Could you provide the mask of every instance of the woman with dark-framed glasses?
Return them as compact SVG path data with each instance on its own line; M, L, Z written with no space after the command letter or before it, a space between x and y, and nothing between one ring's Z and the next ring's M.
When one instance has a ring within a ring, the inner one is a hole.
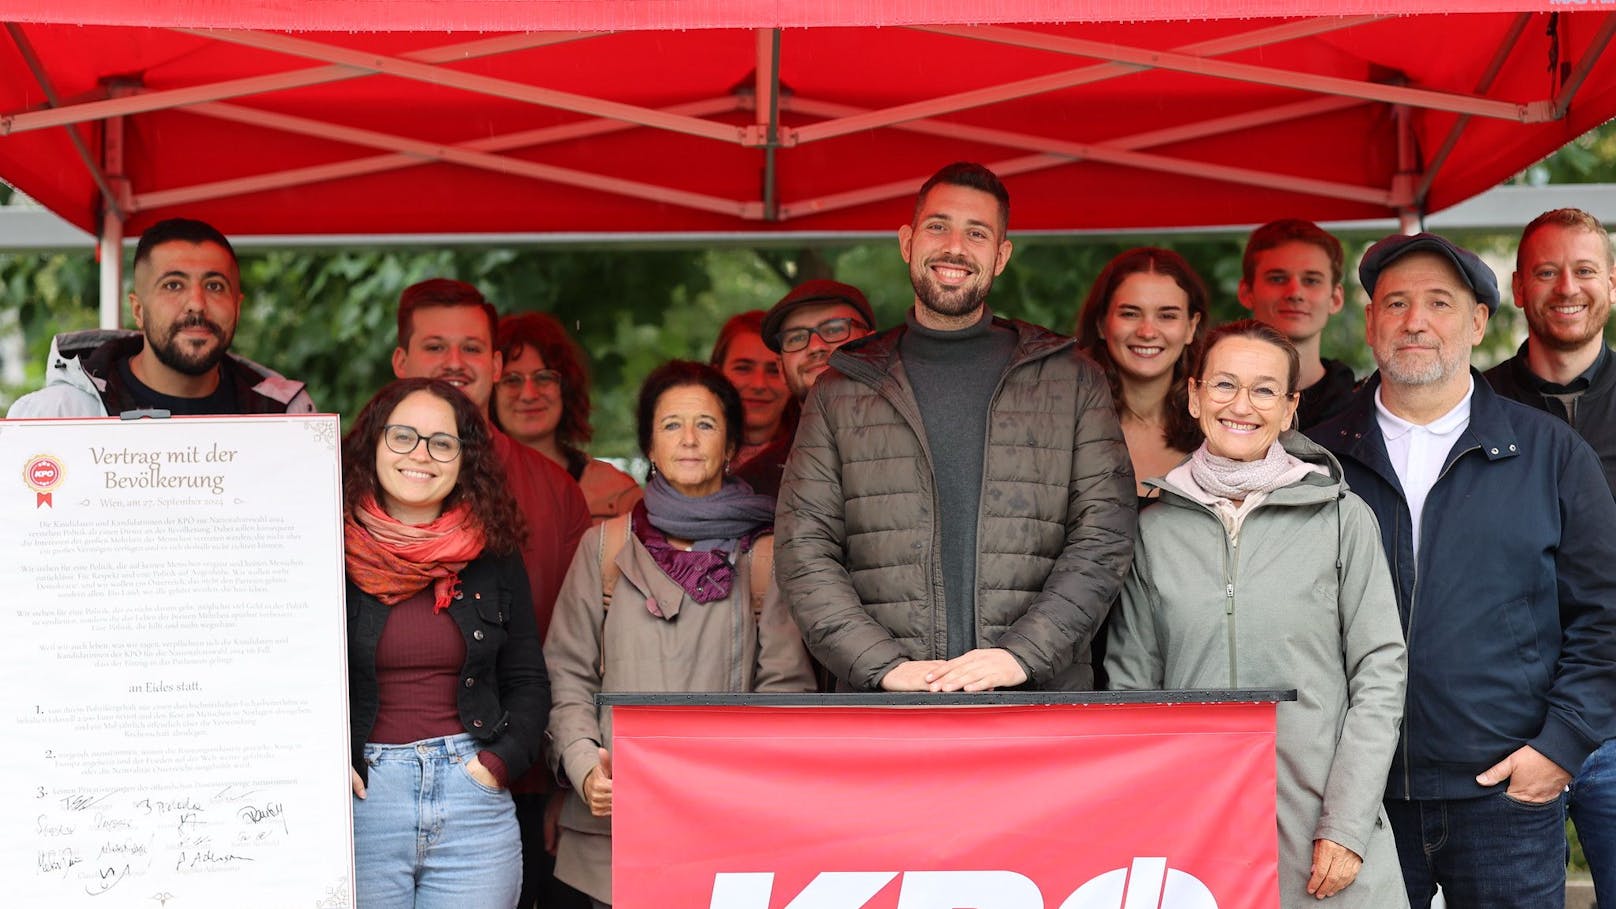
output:
M343 442L347 613L355 864L358 907L437 909L515 906L521 881L521 845L508 783L538 760L549 709L549 687L519 548L526 530L505 485L487 424L464 394L441 379L404 379L383 388L363 409Z
M1212 330L1188 379L1188 408L1206 437L1187 461L1146 484L1161 490L1160 503L1142 511L1133 564L1111 621L1106 662L1111 688L1125 690L1269 688L1297 690L1297 700L1278 704L1276 739L1280 906L1295 909L1328 899L1327 906L1387 908L1408 906L1398 856L1380 800L1398 736L1405 682L1405 650L1398 611L1374 513L1346 487L1340 464L1326 450L1290 429L1298 405L1299 355L1287 337L1261 322L1246 320Z

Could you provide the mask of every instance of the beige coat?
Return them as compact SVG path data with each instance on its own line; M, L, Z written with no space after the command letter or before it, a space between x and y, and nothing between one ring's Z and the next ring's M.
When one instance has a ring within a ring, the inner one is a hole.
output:
M598 764L598 747L611 748L611 710L594 705L599 692L690 692L813 691L815 687L806 651L772 584L758 617L750 606L750 552L740 557L728 600L698 604L658 567L639 541L631 536L615 559L620 571L609 610L602 607L602 525L591 529L583 536L559 597L543 653L551 676L553 701L548 729L553 754L572 789L563 807L555 876L603 902L611 903L611 819L592 817L580 793L584 778ZM646 604L653 599L663 616L654 615Z

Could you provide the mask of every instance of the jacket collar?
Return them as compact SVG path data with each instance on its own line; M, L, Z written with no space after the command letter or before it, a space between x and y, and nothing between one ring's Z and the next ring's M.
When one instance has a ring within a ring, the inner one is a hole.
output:
M52 372L66 370L66 360L77 359L93 386L95 395L104 394L117 361L131 357L142 350L145 342L141 332L127 329L90 329L59 334L52 339L52 350L47 362L56 367ZM232 369L239 390L250 389L260 395L283 405L288 404L305 388L305 383L287 378L268 368L231 352L221 362L221 367Z
M1516 387L1526 393L1542 398L1543 380L1532 373L1528 360L1529 339L1522 342L1515 355L1505 362L1505 369L1509 371ZM1616 357L1609 346L1605 345L1596 359L1587 394L1595 397L1609 394L1616 385L1616 365L1612 365Z
M1367 379L1343 414L1316 430L1318 443L1338 455L1343 454L1375 468L1384 475L1392 473L1376 418L1374 396L1381 383L1381 374L1377 371ZM1512 457L1520 453L1519 434L1509 414L1510 405L1494 391L1479 371L1472 367L1470 373L1473 383L1470 423L1454 445L1444 465L1444 470L1460 454L1477 447L1490 462Z
M892 328L845 344L832 354L829 364L839 371L866 384L875 385L891 375L895 361L899 358L900 341L907 330L907 325L899 325ZM995 328L1009 328L1017 333L1018 339L1007 370L1075 345L1075 338L1057 334L1042 327L1017 320L994 316L992 322Z
M1325 502L1343 495L1349 488L1339 461L1330 451L1299 432L1288 431L1281 434L1278 440L1287 453L1308 464L1324 468L1328 475L1312 472L1284 487L1274 490L1266 502L1277 505L1307 505ZM1159 488L1191 502L1193 498L1167 481L1165 477L1145 481L1145 485Z

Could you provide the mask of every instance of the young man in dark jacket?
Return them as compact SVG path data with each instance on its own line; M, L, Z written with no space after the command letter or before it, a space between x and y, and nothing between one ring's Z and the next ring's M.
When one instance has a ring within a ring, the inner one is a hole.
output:
M1563 907L1564 895L1564 791L1572 773L1612 730L1616 668L1616 558L1616 506L1591 448L1562 421L1498 396L1469 366L1469 358L1499 300L1495 275L1476 255L1437 235L1391 236L1373 246L1360 265L1361 282L1371 296L1365 328L1379 368L1344 413L1310 433L1339 457L1352 488L1375 510L1397 591L1408 649L1407 705L1385 797L1412 907L1427 907L1439 884L1453 906Z
M1603 334L1616 293L1616 271L1608 232L1595 217L1578 209L1557 209L1535 218L1522 232L1513 281L1514 303L1525 312L1529 335L1516 355L1485 373L1497 393L1564 419L1595 449L1612 490L1616 492L1616 366ZM1584 763L1571 787L1570 812L1593 877L1597 897L1616 906L1616 739L1607 739Z
M1358 383L1354 373L1346 363L1321 357L1321 337L1330 317L1340 312L1344 304L1343 273L1344 254L1339 240L1312 222L1298 219L1282 219L1263 225L1252 233L1244 250L1238 297L1254 318L1284 333L1294 343L1301 361L1301 396L1295 424L1304 431L1345 410Z

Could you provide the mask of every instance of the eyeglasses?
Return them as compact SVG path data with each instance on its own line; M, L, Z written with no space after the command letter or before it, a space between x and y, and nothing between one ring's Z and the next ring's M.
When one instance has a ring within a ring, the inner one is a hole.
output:
M1197 378L1196 382L1212 401L1219 404L1228 404L1235 400L1241 390L1245 390L1252 406L1259 410L1271 410L1282 401L1293 397L1296 393L1285 393L1275 386L1268 384L1259 384L1247 385L1234 382L1228 379L1206 380Z
M854 329L855 321L850 318L835 318L824 321L813 327L800 327L783 330L778 335L781 352L794 352L806 348L810 342L810 338L816 335L827 344L837 344L847 340Z
M561 386L561 377L558 371L551 369L541 369L529 374L510 371L506 371L497 383L501 389L519 393L528 382L532 382L537 388L542 389Z
M383 439L388 449L397 454L407 455L415 451L419 444L424 440L429 458L441 462L449 462L454 460L461 454L462 444L460 439L447 433L435 433L429 436L423 436L416 428L399 424L390 424L383 427Z

